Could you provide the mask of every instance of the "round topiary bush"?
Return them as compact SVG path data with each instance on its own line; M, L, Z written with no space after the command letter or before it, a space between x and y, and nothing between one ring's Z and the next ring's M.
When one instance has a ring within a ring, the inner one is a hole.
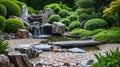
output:
M48 23L51 23L52 25L53 22L57 22L62 18L58 15L53 15L48 18Z
M5 18L2 16L0 16L0 30L2 30L3 32L5 25Z
M67 27L70 23L70 20L66 18L63 18L59 21L65 24Z
M84 26L84 29L91 30L97 29L100 28L105 29L107 26L107 22L105 20L101 19L91 19L87 21Z
M96 34L97 34L103 31L105 31L105 29L96 29L92 31L94 36Z
M22 21L15 18L11 18L7 20L6 19L5 26L5 32L10 33L14 33L18 30L16 29L21 29L25 28L25 27Z
M91 16L86 13L83 13L79 15L79 21L84 21L85 19L85 21L91 18Z
M69 16L69 11L67 10L62 10L57 13L59 14L61 18L67 18L65 17Z
M72 21L68 27L70 28L70 30L77 28L80 28L81 26L80 22L78 21Z
M7 10L7 14L6 17L9 17L11 15L19 16L20 14L20 7L13 1L6 0L2 0L1 2L0 0L0 4L4 5L5 6Z
M108 30L119 31L120 31L120 27L112 27Z
M23 6L27 6L24 2L16 1L14 2L21 8Z
M105 30L107 31L103 31L99 33L94 36L94 40L106 43L120 43L120 32L111 30Z
M6 7L4 5L0 4L0 15L5 17L7 12L6 9Z

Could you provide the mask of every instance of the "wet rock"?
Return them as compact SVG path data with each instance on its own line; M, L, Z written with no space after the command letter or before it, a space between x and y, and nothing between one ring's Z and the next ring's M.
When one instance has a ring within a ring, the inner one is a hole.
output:
M42 44L33 46L35 48L39 50L47 51L51 51L52 50L52 46L45 44Z
M88 60L86 64L86 65L90 65L95 61L93 60Z
M17 32L18 37L21 38L29 38L29 32L27 30L23 29L18 29Z
M20 51L22 53L28 54L27 55L29 59L37 57L41 51L39 51L31 46L29 45L18 45L15 49L16 51Z
M58 34L62 35L65 31L65 25L63 23L59 22L54 22L52 25L52 33L54 34Z
M72 48L68 50L71 52L76 53L85 53L85 51L79 48Z
M16 67L35 67L33 65L29 60L27 55L25 54L21 54L21 53L17 51L18 52L9 52L8 55L11 61L15 66Z
M52 51L55 52L62 52L63 51L61 47L57 46L53 46L52 49L53 47Z
M45 44L49 42L49 40L47 39L43 39L45 40L41 40L40 43Z
M88 67L86 66L85 66L79 63L76 63L76 67Z
M0 67L11 67L11 65L10 61L8 57L2 54L0 54Z
M53 45L53 42L49 42L46 44L50 45Z

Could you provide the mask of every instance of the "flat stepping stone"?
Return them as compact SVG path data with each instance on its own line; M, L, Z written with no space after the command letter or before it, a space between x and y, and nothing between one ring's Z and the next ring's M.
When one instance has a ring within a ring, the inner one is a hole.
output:
M80 47L85 46L96 45L101 44L101 42L92 40L85 40L81 41L64 41L54 42L53 44L57 46L66 47Z

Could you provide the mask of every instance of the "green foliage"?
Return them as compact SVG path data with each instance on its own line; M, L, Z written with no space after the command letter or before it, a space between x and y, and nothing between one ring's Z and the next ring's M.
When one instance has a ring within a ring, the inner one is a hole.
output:
M69 16L68 17L68 18L71 22L74 21L78 20L78 15L74 13Z
M4 5L0 4L0 15L1 15L5 17L7 12L6 7Z
M119 31L120 31L120 27L112 27L108 30Z
M31 7L27 7L28 11L29 14L36 13L38 13L38 11L37 11Z
M107 43L120 43L120 32L111 30L105 30L107 31L103 31L99 33L94 36L94 40Z
M62 18L58 15L53 15L48 18L48 23L51 23L52 25L53 22L57 22Z
M77 8L88 8L93 6L93 1L91 0L76 0L75 5L76 3Z
M92 31L86 30L80 28L76 28L74 29L69 33L72 35L79 35L83 37L84 36L91 36L92 35Z
M114 50L110 50L110 52L106 52L105 55L97 54L95 54L96 59L97 57L98 62L94 63L93 63L91 67L120 67L120 57L119 59L120 55L120 51L119 48L115 48L117 49L113 51Z
M105 20L101 19L92 19L88 20L85 24L84 29L91 30L98 29L99 28L103 28L103 29L107 27L107 22Z
M59 14L61 18L67 18L65 17L69 16L69 11L67 10L60 10L58 14Z
M119 17L120 13L120 0L114 0L116 1L112 1L109 5L110 6L103 11L103 16L108 16L106 17L111 16L115 16L112 18L116 20L116 25L119 26L120 26L120 22L119 24L120 20L120 15Z
M80 22L78 21L73 21L69 24L68 28L69 26L70 30L74 29L75 28L80 28Z
M59 21L65 24L67 27L70 23L70 20L66 18L63 18Z
M2 16L0 16L0 30L2 30L3 32L5 25L5 18Z
M96 34L97 34L103 31L105 31L105 29L96 29L92 31L94 36Z
M5 40L0 40L0 54L5 54L6 51L9 47L8 41L7 43Z
M74 1L76 0L17 0L20 1L24 2L29 6L30 6L36 10L43 9L44 7L45 6L52 3L56 3L65 4L70 7L74 7L73 4L74 6Z
M82 21L80 22L85 21L91 18L91 16L85 13L83 13L79 15L79 21Z
M7 17L9 17L11 15L19 16L20 14L20 8L14 1L2 0L1 2L0 0L0 4L4 5L6 7L7 11Z
M77 14L79 15L83 13L91 14L96 11L93 9L95 8L85 8L87 9L83 8L80 8L76 10Z
M25 28L25 27L22 21L15 18L9 18L11 19L7 19L5 23L5 32L12 33L18 32L17 31L17 29L21 29Z
M14 2L21 8L23 6L27 6L24 2L16 1Z
M70 8L65 5L61 4L53 3L51 4L49 4L45 6L43 10L47 9L45 8L49 8L53 9L54 12L57 13L61 10L65 9L66 10L72 10Z

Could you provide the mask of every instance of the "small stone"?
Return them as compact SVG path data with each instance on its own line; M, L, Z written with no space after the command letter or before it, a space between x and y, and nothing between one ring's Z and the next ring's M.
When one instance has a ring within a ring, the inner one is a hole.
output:
M93 60L88 60L86 64L86 65L90 65L95 61Z
M40 43L45 44L49 42L49 40L45 39L41 41L40 42Z
M46 44L50 45L53 45L53 42L49 42Z
M72 48L68 50L71 52L76 53L85 53L85 51L79 48Z
M70 64L66 62L61 66L71 67L70 66Z

